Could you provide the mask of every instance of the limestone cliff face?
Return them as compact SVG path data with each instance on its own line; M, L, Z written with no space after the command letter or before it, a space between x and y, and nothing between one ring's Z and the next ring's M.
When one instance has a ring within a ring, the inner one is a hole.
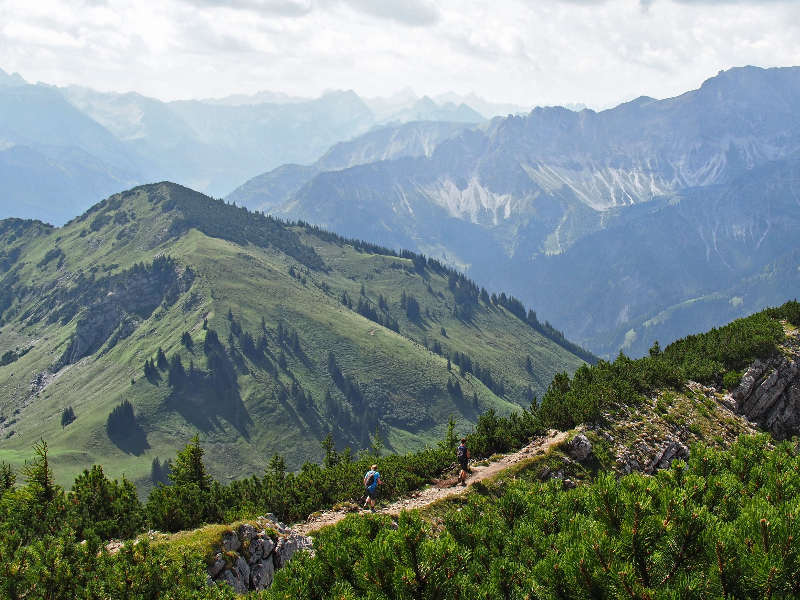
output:
M303 550L313 553L313 543L310 537L297 534L280 522L271 513L258 519L259 529L249 524L243 524L235 531L231 531L224 535L222 541L222 548L215 554L207 572L209 585L219 582L225 582L240 594L267 589L272 583L275 571L284 567L298 550Z
M189 269L182 270L176 267L159 272L146 272L132 275L123 280L116 281L106 295L90 305L77 323L75 335L70 345L56 364L56 368L77 362L81 358L97 351L107 342L111 346L132 334L142 320L142 315L153 310L163 302L172 303L191 286L194 276Z
M732 393L728 400L732 408L780 440L790 437L800 431L800 337L796 331L791 333L781 352L766 360L756 360L745 373L740 384Z

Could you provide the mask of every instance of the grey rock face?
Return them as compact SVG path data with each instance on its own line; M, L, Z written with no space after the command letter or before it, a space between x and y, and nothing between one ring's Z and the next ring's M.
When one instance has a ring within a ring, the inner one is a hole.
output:
M661 446L657 448L654 456L643 472L651 474L658 470L669 468L672 463L675 459L687 460L690 455L689 448L678 440L672 439L664 442Z
M275 566L280 569L284 567L291 559L294 554L299 548L296 538L289 537L291 538L284 538L280 540L275 550Z
M757 360L745 373L740 384L733 392L728 401L729 405L749 420L770 433L777 439L785 439L800 429L800 358L796 352L798 344L796 339L789 344L789 356L779 354L765 361Z
M629 475L632 472L641 470L640 464L630 452L626 452L621 456L617 458L616 463L617 468L622 472Z
M251 586L253 590L258 591L266 589L271 586L274 576L275 569L272 559L268 559L254 564L251 569Z
M225 566L225 562L221 559L221 554L217 554L214 562L208 570L208 573L211 578L215 578L221 573Z
M238 577L238 574L226 569L223 572L219 580L228 583L234 590L237 594L244 594L248 592L248 585Z
M313 542L312 538L294 533L282 524L262 518L264 529L260 531L248 523L240 526L236 532L229 532L222 537L222 551L236 553L233 567L226 568L221 552L217 553L214 561L208 569L207 574L210 582L226 582L239 594L266 589L271 585L276 570L285 566L299 549L305 550L313 554ZM267 533L271 530L284 530L286 534L280 534L277 544Z
M253 564L265 559L270 555L275 547L275 543L269 538L263 538L259 537L252 540L249 548L251 564Z
M591 453L593 449L592 444L584 434L579 434L572 439L568 444L567 448L567 452L570 456L570 457L579 462L585 460Z
M236 533L234 532L229 532L223 536L223 550L230 552L235 552L240 549L241 544Z
M238 532L238 537L242 542L249 541L256 537L257 533L256 528L249 524L244 524L239 527Z
M250 581L251 570L244 557L239 556L235 564L234 568L238 576L238 579L243 582L246 589L248 589Z
M189 290L194 277L189 270L182 272L173 270L167 271L158 276L149 274L131 275L124 280L116 281L106 295L91 304L77 323L75 335L70 345L56 364L57 368L77 362L81 358L97 351L106 343L110 348L119 341L128 337L135 331L140 320L135 314L153 309L160 305L171 291L174 295Z

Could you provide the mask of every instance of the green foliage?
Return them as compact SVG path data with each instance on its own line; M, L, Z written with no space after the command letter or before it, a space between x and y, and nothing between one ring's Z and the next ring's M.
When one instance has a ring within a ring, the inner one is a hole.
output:
M771 450L768 436L743 438L726 452L695 445L688 465L680 461L651 478L636 473L620 479L605 474L589 485L565 492L557 482L544 484L523 477L501 485L488 495L470 494L466 502L445 516L443 528L424 524L416 513L402 513L393 531L386 517L349 518L315 536L315 558L303 557L277 573L269 598L327 599L444 598L576 598L652 598L796 598L800 592L800 552L796 492L800 487L800 459L788 443Z
M513 413L506 417L499 417L492 408L480 416L475 431L467 437L467 445L473 457L488 457L496 453L503 452L525 445L533 436L542 434L544 430L535 399L534 398L529 409L524 409L518 413Z
M11 465L1 461L0 466L0 497L7 491L13 489L16 482L16 476Z
M742 377L742 373L738 371L733 370L724 374L723 379L723 384L724 388L728 390L732 390L739 386L741 382Z
M132 189L122 195L131 195L143 190L153 195L156 201L161 201L162 209L165 213L176 209L181 216L174 221L173 229L177 234L184 227L195 228L209 236L225 239L245 246L249 243L265 248L271 245L308 267L315 270L324 268L324 263L311 247L301 243L297 234L287 228L283 222L256 212L250 212L247 208L228 205L223 200L217 200L176 184L155 184Z
M800 327L800 303L796 299L786 303L780 307L772 309L766 311L772 318L785 320L796 327Z
M115 407L108 415L106 425L106 430L108 435L113 438L124 435L136 426L136 417L132 404L127 399Z
M560 429L569 429L580 423L597 419L603 406L630 405L639 401L644 394L657 388L682 386L690 380L702 383L722 385L728 389L736 387L741 379L741 370L750 365L755 359L768 357L776 351L779 343L785 338L783 327L778 319L795 313L797 303L790 302L779 309L770 309L703 334L690 336L672 343L663 352L656 343L648 356L634 361L622 354L612 363L601 360L594 366L585 365L578 369L571 380L566 373L556 374L543 397L540 415L543 425Z
M130 539L142 530L144 522L144 512L133 483L123 477L122 482L108 480L99 465L94 465L91 470L86 470L76 478L69 500L75 531L79 539L86 539L91 533L102 539Z
M178 452L176 459L172 467L172 472L170 476L171 481L177 486L194 484L202 491L209 491L212 480L211 476L207 472L203 460L204 451L200 445L199 436L194 436L188 445L187 444L183 451Z

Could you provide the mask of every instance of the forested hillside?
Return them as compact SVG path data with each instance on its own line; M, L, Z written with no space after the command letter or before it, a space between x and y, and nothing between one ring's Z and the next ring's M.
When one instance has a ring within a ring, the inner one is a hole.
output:
M762 364L775 360L800 361L796 323L800 320L800 304L793 302L653 351L645 358L581 367L573 378L561 373L548 387L542 403L504 418L487 411L467 441L478 459L522 446L551 427L581 425L563 443L470 487L470 491L414 512L349 517L313 536L314 555L300 551L290 561L279 559L268 576L272 586L249 596L263 598L589 598L794 598L800 590L797 511L798 441L777 443L766 434L735 436L752 432L747 405L733 406ZM272 523L261 535L280 547L291 533L275 518L294 520L360 493L359 477L371 462L378 463L389 498L405 494L450 471L456 440L453 422L435 447L402 456L384 455L379 435L357 459L336 451L330 438L323 440L324 465L305 464L299 474L288 473L281 456L273 456L264 475L224 484L208 475L203 447L196 437L177 454L167 483L153 490L143 505L129 480L111 481L98 465L76 477L69 493L56 483L47 443L36 444L34 457L20 473L4 463L0 468L0 549L3 555L0 588L10 598L93 597L137 599L168 596L178 598L236 598L233 586L211 579L220 569L243 573L242 558L257 550L249 543L255 526ZM662 436L692 444L682 460L661 450L649 466L641 461L631 474L632 454ZM776 376L766 375L754 383L788 412L799 382L795 367L793 379L775 395L770 392ZM250 537L232 545L236 532ZM130 540L107 544L110 537ZM621 464L619 450L629 457Z
M488 409L506 415L543 393L555 373L572 372L593 356L572 345L513 297L486 292L464 276L418 254L392 251L299 224L288 224L170 183L139 187L103 201L62 228L10 218L0 224L0 458L20 468L38 439L47 439L58 482L67 483L83 469L99 462L114 478L124 474L144 493L169 472L167 461L197 433L205 447L210 473L223 482L261 472L275 453L282 454L290 471L324 458L320 443L330 432L339 451L364 449L378 429L388 450L402 453L440 440L451 414L464 432Z

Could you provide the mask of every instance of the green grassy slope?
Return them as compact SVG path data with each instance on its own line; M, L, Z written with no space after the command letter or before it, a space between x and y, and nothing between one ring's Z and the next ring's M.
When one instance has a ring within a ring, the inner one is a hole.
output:
M321 458L320 440L331 430L340 447L362 448L377 424L390 451L405 452L441 438L451 414L465 431L489 408L505 414L526 403L527 386L540 397L556 371L574 372L583 361L499 305L472 298L472 318L454 317L457 304L448 272L431 263L423 268L408 258L370 252L307 227L289 226L172 184L155 184L113 196L60 229L29 221L0 221L0 356L5 356L0 371L0 458L17 466L32 455L31 446L42 437L49 442L56 474L65 485L91 463L101 463L111 476L127 475L144 491L151 486L151 461L167 459L199 432L213 476L223 481L260 471L275 452L285 455L289 469ZM187 373L192 362L195 374L171 377L164 366L145 376L143 366L162 347L168 360L178 354ZM491 371L494 393L472 374L447 363L457 350ZM132 403L137 421L123 423L108 435L107 415L126 399ZM399 334L355 312L360 298L384 318L396 321ZM403 293L418 299L420 314L411 321L400 304ZM328 362L330 352L349 383L337 382ZM72 406L76 420L62 427L62 410ZM217 333L219 345L206 340L211 330ZM353 309L341 303L344 292ZM377 307L382 294L386 307ZM451 391L457 382L462 394Z

